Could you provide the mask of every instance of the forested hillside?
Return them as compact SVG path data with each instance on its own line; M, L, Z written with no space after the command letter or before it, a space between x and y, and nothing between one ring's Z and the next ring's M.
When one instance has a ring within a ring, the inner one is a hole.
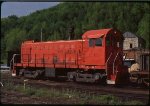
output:
M15 16L15 15L4 18L1 19L1 49L2 55L0 56L5 57L3 52L10 50L15 50L20 48L20 45L22 41L31 39L35 40L40 40L41 28L43 29L43 40L45 41L52 40L67 39L69 34L70 28L74 29L74 31L75 39L79 39L84 32L88 30L115 27L123 32L129 31L138 35L139 36L143 37L146 41L147 45L147 48L150 47L149 42L150 29L149 25L150 19L150 6L148 3L136 2L81 2L67 2L65 3L61 3L54 7L35 12L27 16L19 17Z

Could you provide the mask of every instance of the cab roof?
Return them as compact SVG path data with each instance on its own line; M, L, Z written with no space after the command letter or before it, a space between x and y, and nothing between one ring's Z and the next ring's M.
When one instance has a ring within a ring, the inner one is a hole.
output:
M109 32L110 34L110 32L115 34L116 35L120 35L118 36L122 35L121 32L118 30L114 28L108 28L110 29L106 29L92 30L88 31L84 33L82 37L83 39L94 38L98 38L103 36L106 37ZM123 37L124 36L122 36L122 37Z

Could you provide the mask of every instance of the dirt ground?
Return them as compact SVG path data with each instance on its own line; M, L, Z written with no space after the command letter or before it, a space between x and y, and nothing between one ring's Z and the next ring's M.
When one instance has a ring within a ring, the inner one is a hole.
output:
M22 93L18 91L5 89L6 88L1 86L1 91L0 96L2 105L3 104L72 104L70 105L75 104L89 104L87 105L93 104L91 105L98 104L93 101L89 101L88 100L86 101L87 100L82 101L81 99L70 98L72 99L66 98L61 98L57 97L53 98L49 97L40 97L33 95L30 96L26 94ZM10 74L6 74L6 73L2 75L1 78L1 79L6 80L11 79ZM38 86L34 86L37 88L38 88Z
M8 90L4 89L1 85L0 93L1 91L0 96L2 105L3 104L63 104L64 102L64 100L58 98L58 99L45 98L41 97L29 96L20 92L12 90ZM10 77L9 73L6 73L5 71L1 77L1 79ZM64 104L67 104L67 100L66 103Z
M41 99L37 97L30 97L18 92L14 91L8 91L4 90L6 91L2 90L1 93L1 103L4 104L39 104L43 103L41 104L45 103L45 101L41 101Z
M4 104L74 104L72 103L76 104L77 103L78 105L78 101L74 100L71 100L71 101L68 99L67 99L62 100L62 98L54 98L56 99L40 97L28 96L22 93L14 91L10 91L2 90L1 93L1 103Z

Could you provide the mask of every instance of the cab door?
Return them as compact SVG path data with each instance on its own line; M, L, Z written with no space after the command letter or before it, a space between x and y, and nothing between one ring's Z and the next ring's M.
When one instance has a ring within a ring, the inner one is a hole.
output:
M104 65L104 58L105 60L104 55L104 51L105 53L103 43L103 37L100 37L96 38L89 38L88 41L87 45L87 49L85 53L85 65Z

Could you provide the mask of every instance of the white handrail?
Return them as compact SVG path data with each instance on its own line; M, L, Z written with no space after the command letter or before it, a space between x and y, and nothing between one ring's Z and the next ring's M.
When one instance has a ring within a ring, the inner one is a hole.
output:
M0 82L1 86L3 87L4 86L2 82Z
M12 60L14 65L14 59L16 55L21 55L19 54L13 54L13 56L10 62L10 69L11 71L11 66Z
M112 54L112 51L108 58L106 62L106 76L107 74L107 64Z
M114 73L114 67L116 59L119 53L120 52L118 52L113 62L113 75Z

